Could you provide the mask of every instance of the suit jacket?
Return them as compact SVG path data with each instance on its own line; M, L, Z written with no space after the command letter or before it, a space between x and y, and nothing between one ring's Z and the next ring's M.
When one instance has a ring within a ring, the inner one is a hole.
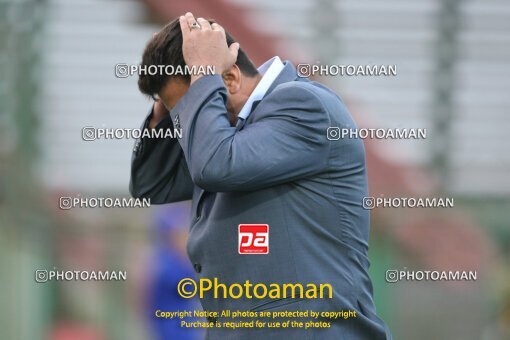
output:
M152 203L160 204L192 199L192 216L187 249L198 278L216 278L226 284L250 282L255 283L331 283L334 298L314 299L287 298L283 299L216 299L209 295L200 300L205 311L232 310L272 311L301 310L326 311L355 310L357 318L330 320L330 328L293 329L289 328L237 329L214 328L207 331L208 339L280 339L284 336L294 339L391 339L388 328L375 312L368 269L369 211L362 208L362 198L368 195L364 145L360 139L327 140L327 127L355 128L355 124L341 99L324 85L298 77L292 63L286 62L284 68L261 101L257 103L241 129L230 126L226 111L227 92L220 75L205 76L196 81L156 128L182 128L182 139L143 140L136 142L132 163L130 190L134 197L149 197ZM238 224L269 224L269 253L265 255L244 255L238 253Z

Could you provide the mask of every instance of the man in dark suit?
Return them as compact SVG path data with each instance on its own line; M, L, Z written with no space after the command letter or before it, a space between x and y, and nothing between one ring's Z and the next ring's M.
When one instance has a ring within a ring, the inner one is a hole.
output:
M216 298L211 294L205 294L201 300L204 311L310 311L319 312L350 310L356 312L356 317L332 319L321 317L315 320L331 322L328 328L241 328L237 329L215 328L206 330L209 339L280 339L284 336L294 339L390 339L391 335L385 323L376 315L368 269L369 211L362 208L362 199L368 195L363 142L358 139L327 140L327 130L330 126L355 128L355 124L340 98L323 85L298 77L293 65L276 57L268 61L257 70L246 55L221 26L188 13L155 35L147 46L142 59L142 65L186 65L190 67L213 66L215 75L140 75L139 86L143 93L158 98L143 127L149 129L182 129L182 139L140 139L134 149L130 189L133 197L151 197L151 202L160 204L192 199L192 223L190 227L187 251L198 278L215 278L227 285L248 281L269 285L273 283L332 284L332 297L309 299L298 296L281 298ZM240 233L241 224L260 224L268 228L260 253L241 253L241 246L247 242Z

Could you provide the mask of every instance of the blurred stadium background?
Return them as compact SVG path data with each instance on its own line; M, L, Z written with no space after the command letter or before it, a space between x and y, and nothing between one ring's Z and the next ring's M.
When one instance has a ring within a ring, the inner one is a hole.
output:
M379 209L372 211L371 268L378 311L390 325L396 339L510 339L497 332L510 325L510 223L510 95L510 2L503 0L356 1L352 0L192 0L185 2L149 0L138 1L80 0L0 0L0 339L151 339L146 294L154 244L154 209L88 209L58 210L58 196L94 196L127 197L132 140L82 141L82 127L138 128L151 103L137 91L136 77L122 79L114 77L114 64L139 62L145 43L163 24L188 10L199 16L216 19L239 40L258 65L275 54L292 61L328 64L397 64L397 77L331 77L318 79L335 89L347 103L360 127L428 128L428 139L412 141L371 141L366 143L371 195L448 196L455 197L455 209ZM477 283L402 282L393 284L384 282L387 268L478 270ZM34 280L34 270L54 268L80 270L128 270L128 282L76 282L37 284Z

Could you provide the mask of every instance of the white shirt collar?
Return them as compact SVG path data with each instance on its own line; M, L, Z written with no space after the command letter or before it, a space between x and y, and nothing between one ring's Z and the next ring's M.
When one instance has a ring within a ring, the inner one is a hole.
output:
M239 113L238 117L244 120L248 117L251 112L252 106L254 102L262 99L274 81L278 76L284 68L284 64L278 56L276 56L271 59L267 61L257 69L263 75L261 79L251 94Z

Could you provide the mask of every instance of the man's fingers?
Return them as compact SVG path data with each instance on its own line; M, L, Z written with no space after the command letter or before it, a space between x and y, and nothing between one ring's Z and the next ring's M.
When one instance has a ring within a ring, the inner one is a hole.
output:
M179 18L181 28L183 37L183 55L185 60L188 65L213 65L218 73L222 73L233 65L237 59L239 48L239 43L233 43L227 47L227 42L225 38L225 30L219 24L215 23L210 24L206 19L199 17L196 20L192 13L189 12Z
M190 28L188 24L187 19L184 17L186 16L180 16L179 20L180 24L180 26L183 37L184 38L188 36L190 32Z
M194 25L198 24L192 13L188 12L185 14L186 22L187 20L188 29L191 30L194 26Z
M212 30L216 31L220 31L225 32L222 26L216 23L212 23L211 26Z
M201 27L202 30L211 30L211 26L208 21L203 18L198 18L197 21Z

